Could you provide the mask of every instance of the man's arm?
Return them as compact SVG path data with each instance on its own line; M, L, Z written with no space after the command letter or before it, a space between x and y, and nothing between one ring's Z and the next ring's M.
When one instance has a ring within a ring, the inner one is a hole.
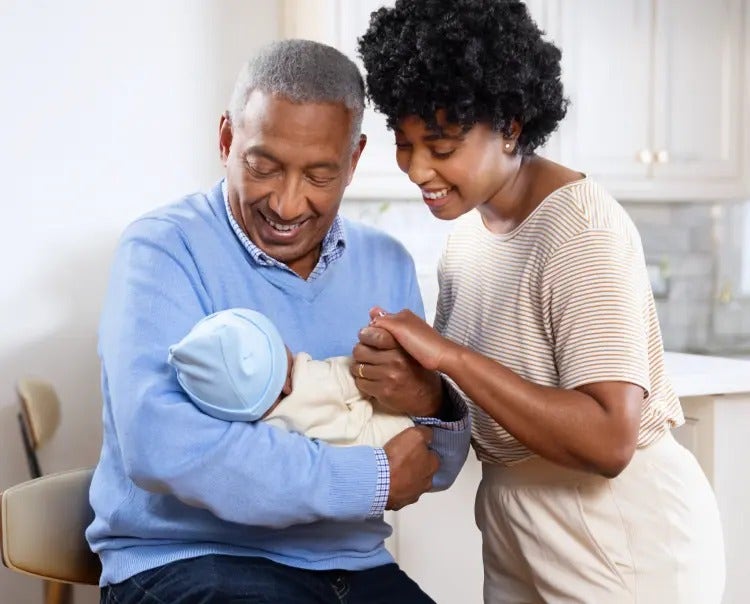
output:
M125 235L117 251L100 331L100 350L114 426L127 476L142 489L173 495L188 505L203 508L228 521L257 526L282 527L324 519L364 520L371 511L378 479L375 453L371 447L336 448L263 424L231 423L211 418L194 407L178 384L174 371L166 362L168 347L182 338L198 320L213 311L187 247L178 230L167 222L150 219L137 222Z

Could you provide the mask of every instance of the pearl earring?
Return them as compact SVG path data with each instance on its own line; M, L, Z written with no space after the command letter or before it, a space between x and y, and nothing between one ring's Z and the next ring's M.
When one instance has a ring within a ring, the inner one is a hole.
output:
M511 146L511 143L507 142L506 142L504 146L505 150L510 150Z

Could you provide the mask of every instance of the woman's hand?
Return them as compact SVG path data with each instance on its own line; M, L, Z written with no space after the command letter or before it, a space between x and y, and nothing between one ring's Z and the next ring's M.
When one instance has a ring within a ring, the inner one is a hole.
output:
M380 308L374 308L370 314L373 321L359 332L359 341L355 346L352 353L354 361L351 371L359 390L389 411L421 417L435 416L439 415L443 406L443 390L440 376L433 370L427 368L407 351L389 330L375 324L378 314L385 314ZM425 323L426 329L433 331ZM415 315L414 319L421 322Z
M426 322L409 310L402 310L393 314L388 314L376 307L371 312L372 320L370 326L383 329L389 332L402 348L426 369L433 371L443 371L449 355L457 348L456 344L443 337Z

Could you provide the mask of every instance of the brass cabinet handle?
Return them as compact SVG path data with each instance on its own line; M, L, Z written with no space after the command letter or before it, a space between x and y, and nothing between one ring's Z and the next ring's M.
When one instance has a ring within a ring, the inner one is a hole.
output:
M639 162L645 164L649 164L653 163L654 155L652 151L648 149L643 149L637 153L637 158Z

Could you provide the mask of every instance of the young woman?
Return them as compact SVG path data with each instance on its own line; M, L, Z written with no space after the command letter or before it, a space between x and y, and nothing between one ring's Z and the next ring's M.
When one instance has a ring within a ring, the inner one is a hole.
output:
M366 68L369 95L395 132L398 165L421 190L424 202L438 219L461 219L448 242L439 267L440 292L434 329L406 310L374 319L373 326L387 330L419 364L448 376L461 390L472 412L474 446L484 469L474 509L483 540L485 602L719 603L724 583L723 543L715 498L694 457L674 440L669 429L684 422L679 402L665 374L662 342L639 235L623 208L593 179L535 154L567 112L560 79L560 51L543 38L522 2L495 0L399 0L394 7L377 10L358 46ZM369 369L365 361L354 369L365 380Z

